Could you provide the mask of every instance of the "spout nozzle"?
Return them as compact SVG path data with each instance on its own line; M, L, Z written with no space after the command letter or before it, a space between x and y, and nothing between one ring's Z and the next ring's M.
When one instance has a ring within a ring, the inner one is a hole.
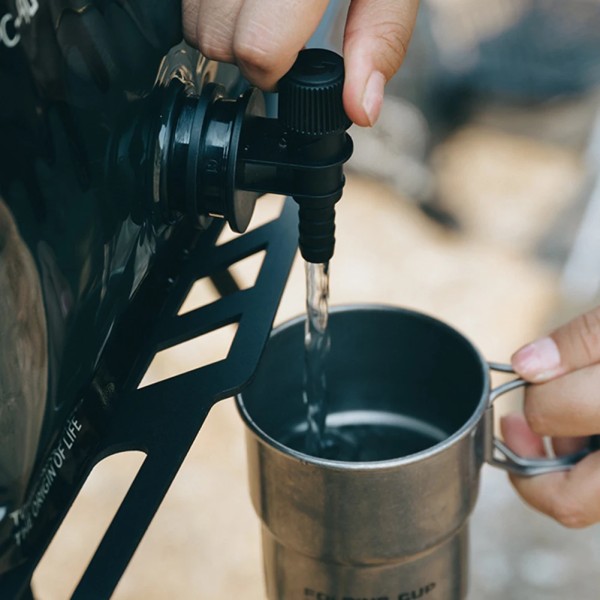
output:
M335 204L341 197L344 184L343 163L347 161L352 151L352 144L346 133L351 123L343 108L344 64L342 57L328 50L308 49L301 52L292 68L278 84L279 96L279 117L288 137L292 141L296 154L307 166L305 176L294 180L303 184L303 195L292 195L299 204L299 248L304 259L311 263L326 263L333 257L335 242Z
M302 256L308 263L326 263L333 257L335 243L335 203L340 197L334 198L318 199L296 199L299 204L299 248Z

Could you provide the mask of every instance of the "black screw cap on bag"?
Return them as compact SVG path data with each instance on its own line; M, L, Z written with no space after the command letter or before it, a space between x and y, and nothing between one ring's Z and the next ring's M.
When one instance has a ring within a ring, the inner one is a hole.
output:
M292 68L278 83L279 97L279 119L287 130L296 134L311 136L322 136L347 130L351 123L346 114L343 107L344 63L342 57L331 51L322 49L308 49L301 52Z

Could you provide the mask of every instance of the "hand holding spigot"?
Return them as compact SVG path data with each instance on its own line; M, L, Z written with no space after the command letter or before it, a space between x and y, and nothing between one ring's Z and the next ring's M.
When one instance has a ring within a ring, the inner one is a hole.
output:
M224 217L235 231L242 232L247 228L258 196L267 192L293 196L300 206L300 251L308 262L322 263L329 260L334 253L335 204L341 196L344 183L343 165L352 154L352 142L346 131L351 124L343 109L342 92L344 77L343 59L333 52L315 49L302 51L293 67L280 83L279 118L265 118L261 91L251 88L236 100L224 98L224 88L215 84L206 85L200 98L181 97L181 107L173 109L177 115L170 144L164 146L171 164L167 171L172 179L163 187L169 191L168 206L199 220L208 215Z

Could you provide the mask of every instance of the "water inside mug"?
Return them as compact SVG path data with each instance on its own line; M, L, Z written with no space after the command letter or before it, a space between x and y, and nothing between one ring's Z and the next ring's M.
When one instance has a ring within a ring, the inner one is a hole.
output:
M462 429L468 429L486 407L488 382L487 365L474 347L462 336L444 323L412 311L389 307L368 305L348 308L336 307L330 313L331 348L326 365L328 405L326 449L319 455L326 460L353 462L386 461L420 453L449 440ZM314 458L314 454L306 449L306 407L303 401L303 381L304 319L297 319L277 328L269 342L254 380L238 399L241 411L250 427L268 442Z
M386 460L403 457L423 451L448 438L447 433L425 421L392 412L364 410L353 410L329 414L327 418L327 427L320 454L325 459L354 462L364 462ZM307 454L311 454L306 444L306 423L301 420L291 426L289 432L279 436L281 443L294 450Z

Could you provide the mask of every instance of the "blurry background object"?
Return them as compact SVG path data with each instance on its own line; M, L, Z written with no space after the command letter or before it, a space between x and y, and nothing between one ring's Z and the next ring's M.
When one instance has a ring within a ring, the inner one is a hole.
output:
M561 283L563 292L567 298L579 299L584 302L594 302L600 290L600 109L598 109L593 123L585 156L586 177L581 192L580 204L584 204L584 212L566 262Z
M583 151L591 142L589 134L599 105L600 67L600 3L596 0L489 0L483 8L476 0L424 0L419 19L404 67L388 86L388 98L380 121L373 130L354 131L357 149L352 164L357 171L380 177L421 205L426 212L446 225L460 226L460 221L444 203L443 195L436 182L435 151L443 141L461 126L470 123L485 124L506 132L548 141L554 144ZM574 259L569 280L587 278L573 273L584 268L581 259ZM591 152L588 167L592 177L598 170L598 157ZM575 222L582 216L579 204L570 218ZM573 227L563 246L563 254L572 241ZM567 291L577 283L565 285Z

